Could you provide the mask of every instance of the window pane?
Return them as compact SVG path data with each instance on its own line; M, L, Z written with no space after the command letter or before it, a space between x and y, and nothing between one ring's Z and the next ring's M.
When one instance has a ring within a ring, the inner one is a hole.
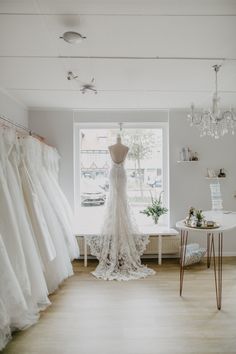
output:
M139 224L152 223L146 216L140 213L151 200L151 195L157 198L163 189L163 132L161 128L148 129L138 128L136 129L125 129L122 133L122 142L129 147L129 152L127 157L125 166L127 173L127 187L128 197L134 213ZM108 146L115 143L118 130L114 129L80 129L80 218L82 222L92 216L93 221L99 228L103 218L104 207L109 187L109 172L111 161Z

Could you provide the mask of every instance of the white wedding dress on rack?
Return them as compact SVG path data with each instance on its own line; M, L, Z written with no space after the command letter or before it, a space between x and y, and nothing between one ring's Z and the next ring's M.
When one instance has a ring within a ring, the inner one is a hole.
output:
M44 272L49 293L51 293L56 290L61 282L73 274L72 266L70 260L64 232L62 228L56 211L50 200L49 194L46 191L45 185L48 181L43 177L42 170L43 170L42 163L42 146L40 142L32 137L28 136L21 140L22 158L22 162L20 170L25 199L32 222L33 229L38 243L38 247L42 249L41 253L43 261Z
M112 166L110 172L109 194L107 199L106 208L103 226L101 232L101 236L91 236L88 241L92 254L98 258L99 263L96 269L92 274L96 277L106 280L129 280L143 278L156 273L153 270L141 264L140 256L143 254L149 241L148 237L140 233L134 219L128 202L127 191L127 181L126 172L124 166L124 162L118 164L112 161Z
M42 146L42 157L43 163L41 167L39 177L42 185L50 203L56 215L62 231L64 236L65 242L67 246L71 261L72 260L79 258L79 251L78 244L73 232L73 218L71 210L65 197L60 188L57 178L55 177L56 173L55 167L56 163L55 160L53 168L55 173L52 173L52 164L55 154L52 148L46 145Z
M47 307L50 303L48 296L48 292L39 255L34 240L34 236L33 232L24 200L24 197L18 170L17 151L17 140L15 132L9 129L4 130L3 138L5 149L5 156L6 178L11 197L13 208L15 212L15 222L18 227L22 246L25 258L25 262L27 267L27 271L30 283L30 294L26 299L28 304L37 309L41 310Z

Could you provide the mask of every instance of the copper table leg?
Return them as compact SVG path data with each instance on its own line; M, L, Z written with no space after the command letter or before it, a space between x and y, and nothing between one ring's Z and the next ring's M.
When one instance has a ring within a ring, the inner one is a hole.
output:
M183 285L184 273L185 259L186 253L186 249L188 238L188 231L186 230L181 230L181 237L180 254L180 296L182 296Z
M213 255L214 273L215 281L216 297L217 307L219 311L221 309L222 299L222 263L223 243L223 234L221 231L218 235L218 258L216 259L215 245L214 238L214 233L211 234L211 249L210 253Z
M211 262L211 252L212 254L211 245L211 233L207 233L207 268L210 268Z

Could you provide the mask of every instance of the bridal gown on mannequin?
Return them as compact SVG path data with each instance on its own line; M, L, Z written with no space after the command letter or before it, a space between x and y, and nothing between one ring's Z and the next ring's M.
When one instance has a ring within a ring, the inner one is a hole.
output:
M154 271L141 264L140 256L142 255L149 241L147 236L141 234L138 230L129 205L127 195L127 179L123 161L119 163L113 162L110 170L109 185L109 193L107 201L103 226L101 232L101 236L94 236L89 239L89 243L92 254L98 258L99 263L96 269L92 274L98 278L106 280L127 280L143 278L155 273Z

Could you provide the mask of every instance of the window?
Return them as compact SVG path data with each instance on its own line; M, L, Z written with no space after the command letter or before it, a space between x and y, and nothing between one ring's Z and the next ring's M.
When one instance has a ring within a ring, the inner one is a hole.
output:
M127 187L128 197L138 224L145 224L152 223L152 220L140 213L151 200L151 196L158 197L163 190L163 202L168 208L168 182L167 165L166 128L160 125L142 126L137 124L136 128L126 125L122 131L122 142L129 147L129 152L127 157L125 166L127 174ZM76 160L78 160L76 181L77 185L76 192L77 190L76 206L79 223L85 225L88 220L93 220L93 225L97 225L98 231L103 218L104 208L109 188L109 172L111 160L109 155L108 146L115 143L118 129L113 127L106 127L88 126L78 126L77 137L77 153ZM163 216L159 223L168 224L168 216Z

